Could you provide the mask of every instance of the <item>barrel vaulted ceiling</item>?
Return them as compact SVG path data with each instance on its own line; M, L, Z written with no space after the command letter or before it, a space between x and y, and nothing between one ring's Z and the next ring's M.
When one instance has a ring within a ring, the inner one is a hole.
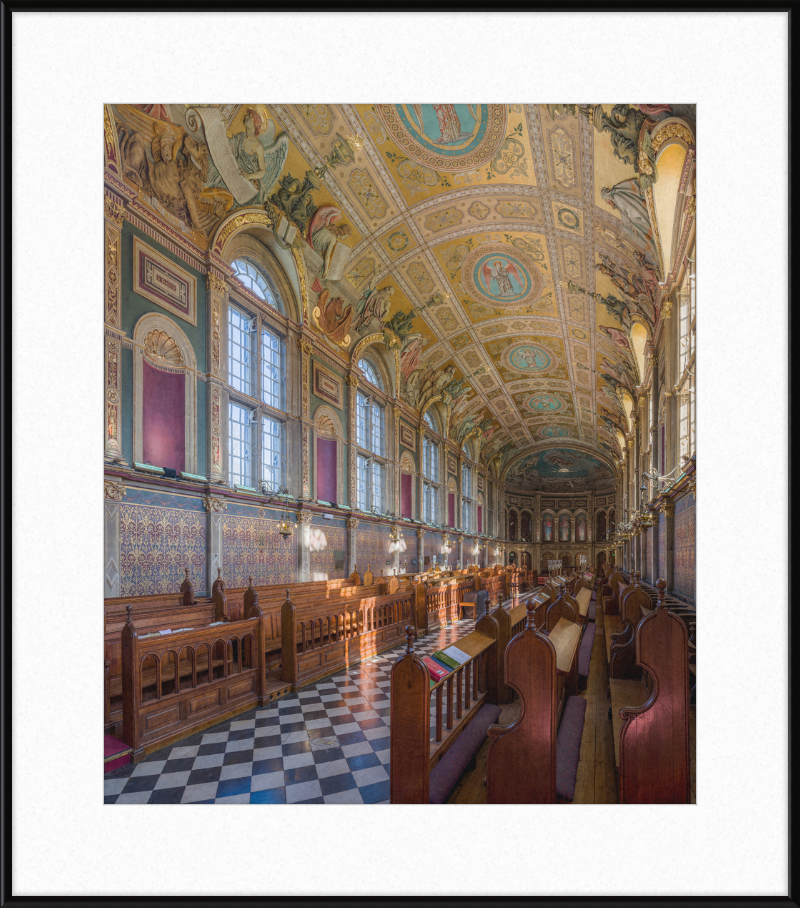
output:
M210 248L239 209L267 211L281 236L288 225L308 265L310 324L345 363L375 334L400 355L402 397L418 410L437 402L453 441L473 439L474 451L512 485L565 491L608 486L622 457L635 389L643 380L643 352L659 321L662 287L693 208L694 108L687 105L561 104L117 105L108 108L125 182L137 189L141 202L167 214L199 248Z

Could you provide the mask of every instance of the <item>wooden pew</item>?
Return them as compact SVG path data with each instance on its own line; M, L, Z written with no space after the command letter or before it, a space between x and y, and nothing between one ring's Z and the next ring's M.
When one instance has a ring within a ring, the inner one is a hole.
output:
M547 636L535 628L532 602L524 630L510 641L504 657L506 682L519 694L522 707L518 719L509 726L493 725L489 730L490 743L487 772L487 803L565 803L573 798L586 701L579 697L567 696L562 679L569 674L575 661L580 631L579 626L562 619ZM564 715L562 731L557 732L559 717L563 709Z
M640 572L634 572L631 585L621 593L621 616L612 616L606 632L606 644L609 667L609 678L641 678L641 669L636 665L635 642L635 632L641 618L641 606L649 608L651 600L640 584Z
M266 703L262 614L256 605L248 618L239 622L218 622L203 628L184 629L167 635L156 633L139 635L133 623L133 606L128 605L126 622L121 632L123 717L121 738L132 750L132 760L137 763L147 754L255 706Z
M334 611L323 609L310 616L303 617L290 597L290 590L286 589L286 598L282 606L282 679L295 691L313 682L395 646L402 640L403 629L414 618L414 595L410 589L388 595L363 599Z
M457 640L455 645L471 659L460 668L433 684L424 662L413 653L413 626L406 627L407 643L406 652L393 665L391 673L390 762L390 803L426 803L444 801L474 753L485 739L486 728L500 715L496 691L497 625L491 616L485 615L477 622L475 631Z
M636 662L643 669L642 680L610 679L611 711L617 773L618 802L623 803L690 803L689 722L689 650L686 626L680 618L669 611L664 603L665 580L659 579L656 584L660 597L657 607L642 618L636 629Z
M620 571L614 571L609 576L601 589L601 603L604 617L608 615L619 615L619 583L625 583L625 579Z
M364 586L357 571L347 579L253 587L251 577L249 588L227 588L220 572L212 587L212 597L196 599L187 571L179 593L149 596L109 598L104 603L104 671L108 676L104 689L104 729L107 734L121 734L123 718L121 639L128 604L132 607L133 619L139 634L187 627L198 628L205 627L216 621L240 621L257 600L262 611L266 657L265 671L271 691L279 689L282 670L282 643L281 610L287 587L292 591L292 595L301 617L312 616L327 605L331 610L340 606L353 607L362 600L382 595L382 591L394 587L395 578ZM368 571L363 579L372 580L372 576Z

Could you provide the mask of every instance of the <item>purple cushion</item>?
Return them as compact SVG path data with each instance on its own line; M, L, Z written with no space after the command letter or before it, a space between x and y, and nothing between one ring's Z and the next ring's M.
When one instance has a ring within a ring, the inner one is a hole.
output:
M578 662L578 672L581 677L588 678L591 658L591 654L596 632L596 624L588 623L579 649Z
M597 606L596 601L592 601L587 611L587 618L588 622L592 622L596 621L596 616Z
M571 803L574 797L587 699L570 695L565 706L560 727L557 735L556 774L556 797Z
M466 768L472 757L484 742L489 726L497 721L501 712L500 706L485 703L442 759L431 772L429 790L431 803L444 803Z

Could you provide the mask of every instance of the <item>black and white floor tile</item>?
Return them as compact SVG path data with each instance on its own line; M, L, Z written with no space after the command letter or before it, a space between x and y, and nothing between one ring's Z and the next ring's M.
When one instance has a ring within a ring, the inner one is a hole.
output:
M390 669L405 650L405 644L261 708L249 711L152 754L139 763L125 766L104 776L105 802L110 804L197 803L290 803L389 803L389 775ZM462 620L416 641L415 654L428 655L474 630L474 620Z

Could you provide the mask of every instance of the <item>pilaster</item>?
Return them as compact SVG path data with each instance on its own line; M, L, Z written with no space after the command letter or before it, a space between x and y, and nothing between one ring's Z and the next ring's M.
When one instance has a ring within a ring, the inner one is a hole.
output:
M208 514L207 531L207 590L211 591L217 576L217 569L221 570L224 578L223 547L224 514L227 510L227 499L207 496L202 500Z
M120 569L119 536L120 504L125 495L126 488L124 483L111 480L104 480L104 597L120 597Z
M346 531L347 543L348 561L347 576L349 576L356 570L357 560L357 530L359 522L358 518L350 516L346 518Z
M424 570L424 538L426 531L423 529L416 529L417 541L417 572L420 572Z
M306 500L311 498L310 462L311 456L311 426L310 405L311 383L311 361L312 343L301 336L297 340L297 347L301 355L301 440L301 497Z
M108 329L105 344L105 402L106 406L104 454L105 461L127 465L122 456L120 419L121 413L121 374L120 369L121 351L120 280L121 258L121 232L125 210L119 199L107 191L104 201L104 300L105 322Z
M297 578L298 582L306 582L310 580L310 545L311 523L313 516L312 512L301 510L297 512L297 518L298 532L297 536L298 544Z
M349 492L349 503L351 508L358 508L357 482L357 428L356 424L357 416L356 406L357 402L357 390L359 382L358 374L349 373L345 380L348 387L348 415L349 431L348 435L350 487Z
M208 475L211 482L225 482L225 477L222 456L222 416L224 412L222 401L227 364L227 346L224 335L227 319L222 317L227 307L227 284L224 276L221 272L209 270L206 279L208 310L208 335L207 339L208 361L208 380L209 384L207 433L208 437ZM216 573L208 575L215 579Z

